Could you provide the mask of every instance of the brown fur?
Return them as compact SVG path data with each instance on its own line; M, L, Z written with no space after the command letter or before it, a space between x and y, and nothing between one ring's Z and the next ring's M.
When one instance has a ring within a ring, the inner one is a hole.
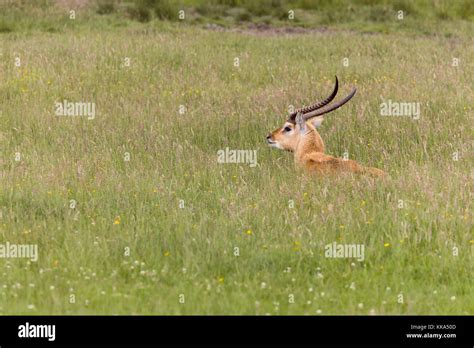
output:
M348 173L367 174L379 177L385 174L381 169L360 166L356 161L333 157L325 154L325 150L323 141L316 129L310 121L306 122L307 130L302 135L298 126L287 122L283 127L276 130L268 137L270 144L294 153L295 164L300 167L311 173L322 175L342 173ZM284 131L285 127L290 127L293 131L289 132Z

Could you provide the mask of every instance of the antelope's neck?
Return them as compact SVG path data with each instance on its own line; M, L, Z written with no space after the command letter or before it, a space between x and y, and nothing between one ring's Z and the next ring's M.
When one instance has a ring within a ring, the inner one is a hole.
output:
M318 132L314 129L308 133L302 136L296 148L295 155L295 159L297 163L306 155L310 153L317 152L324 153L325 149L323 141Z

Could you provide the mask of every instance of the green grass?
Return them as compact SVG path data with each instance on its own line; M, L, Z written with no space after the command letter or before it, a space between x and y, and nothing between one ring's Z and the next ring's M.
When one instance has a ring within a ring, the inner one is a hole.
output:
M38 29L47 32L62 32L73 27L77 29L82 26L104 30L108 27L127 26L130 19L140 22L147 22L157 19L198 25L217 24L224 27L245 26L264 26L344 29L375 33L396 33L453 36L462 35L468 37L472 36L472 22L474 18L474 6L472 0L419 0L415 1L403 0L253 0L77 0L41 0L37 1L25 0L9 0L0 4L0 32L24 32ZM69 20L71 10L76 12L74 21ZM399 11L403 11L403 20L398 19ZM184 20L180 19L180 11L185 15ZM290 11L294 11L294 18L290 18Z
M146 24L88 13L92 17L63 25L58 32L45 32L40 26L1 33L0 94L1 189L0 194L0 242L38 244L40 260L0 259L0 314L291 314L409 314L473 314L472 125L473 66L472 23L463 21L451 39L442 35L366 34L353 30L283 36L214 32L181 23L151 22ZM281 125L290 104L298 106L328 95L336 73L341 81L341 96L356 86L359 92L350 104L328 116L320 131L329 153L341 157L346 150L358 162L383 169L391 176L382 182L362 177L313 178L295 170L292 155L266 147L265 134ZM404 102L421 102L421 118L380 117L381 98ZM324 258L324 245L335 242L365 244L365 261ZM63 100L96 102L96 118L54 116L54 103ZM258 166L217 163L217 151L225 148L258 150ZM460 66L452 67L452 57L460 57ZM131 57L131 67L123 67L124 57ZM240 57L240 68L233 67L234 57ZM349 57L350 67L343 67L342 58ZM180 104L186 106L186 114L178 114ZM455 150L460 154L459 162L451 159ZM78 201L75 210L69 207L71 199ZM21 67L14 66L16 56L21 57ZM125 151L131 154L130 162L124 161ZM397 303L398 295L403 293L404 303ZM453 256L453 247L459 248L459 256ZM180 293L185 295L185 304L179 302ZM240 256L234 256L234 247L239 247ZM14 161L18 151L22 161ZM406 207L397 208L401 199ZM76 303L68 302L73 293Z

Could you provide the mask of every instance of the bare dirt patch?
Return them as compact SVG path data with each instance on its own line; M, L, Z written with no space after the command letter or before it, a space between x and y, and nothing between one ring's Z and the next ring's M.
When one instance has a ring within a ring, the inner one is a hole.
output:
M83 8L89 6L87 5L91 4L91 0L56 0L56 3L59 7L71 9Z
M308 34L317 33L324 33L335 32L336 30L325 27L315 28L293 27L278 27L266 24L250 24L245 26L241 26L230 28L225 27L217 24L207 24L203 27L208 30L227 32L233 32L246 34L275 36L290 35Z

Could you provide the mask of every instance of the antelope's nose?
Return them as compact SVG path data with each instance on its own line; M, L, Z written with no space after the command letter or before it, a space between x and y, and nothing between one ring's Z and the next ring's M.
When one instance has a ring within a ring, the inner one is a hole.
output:
M266 137L267 140L270 140L271 138L271 134L268 134Z

